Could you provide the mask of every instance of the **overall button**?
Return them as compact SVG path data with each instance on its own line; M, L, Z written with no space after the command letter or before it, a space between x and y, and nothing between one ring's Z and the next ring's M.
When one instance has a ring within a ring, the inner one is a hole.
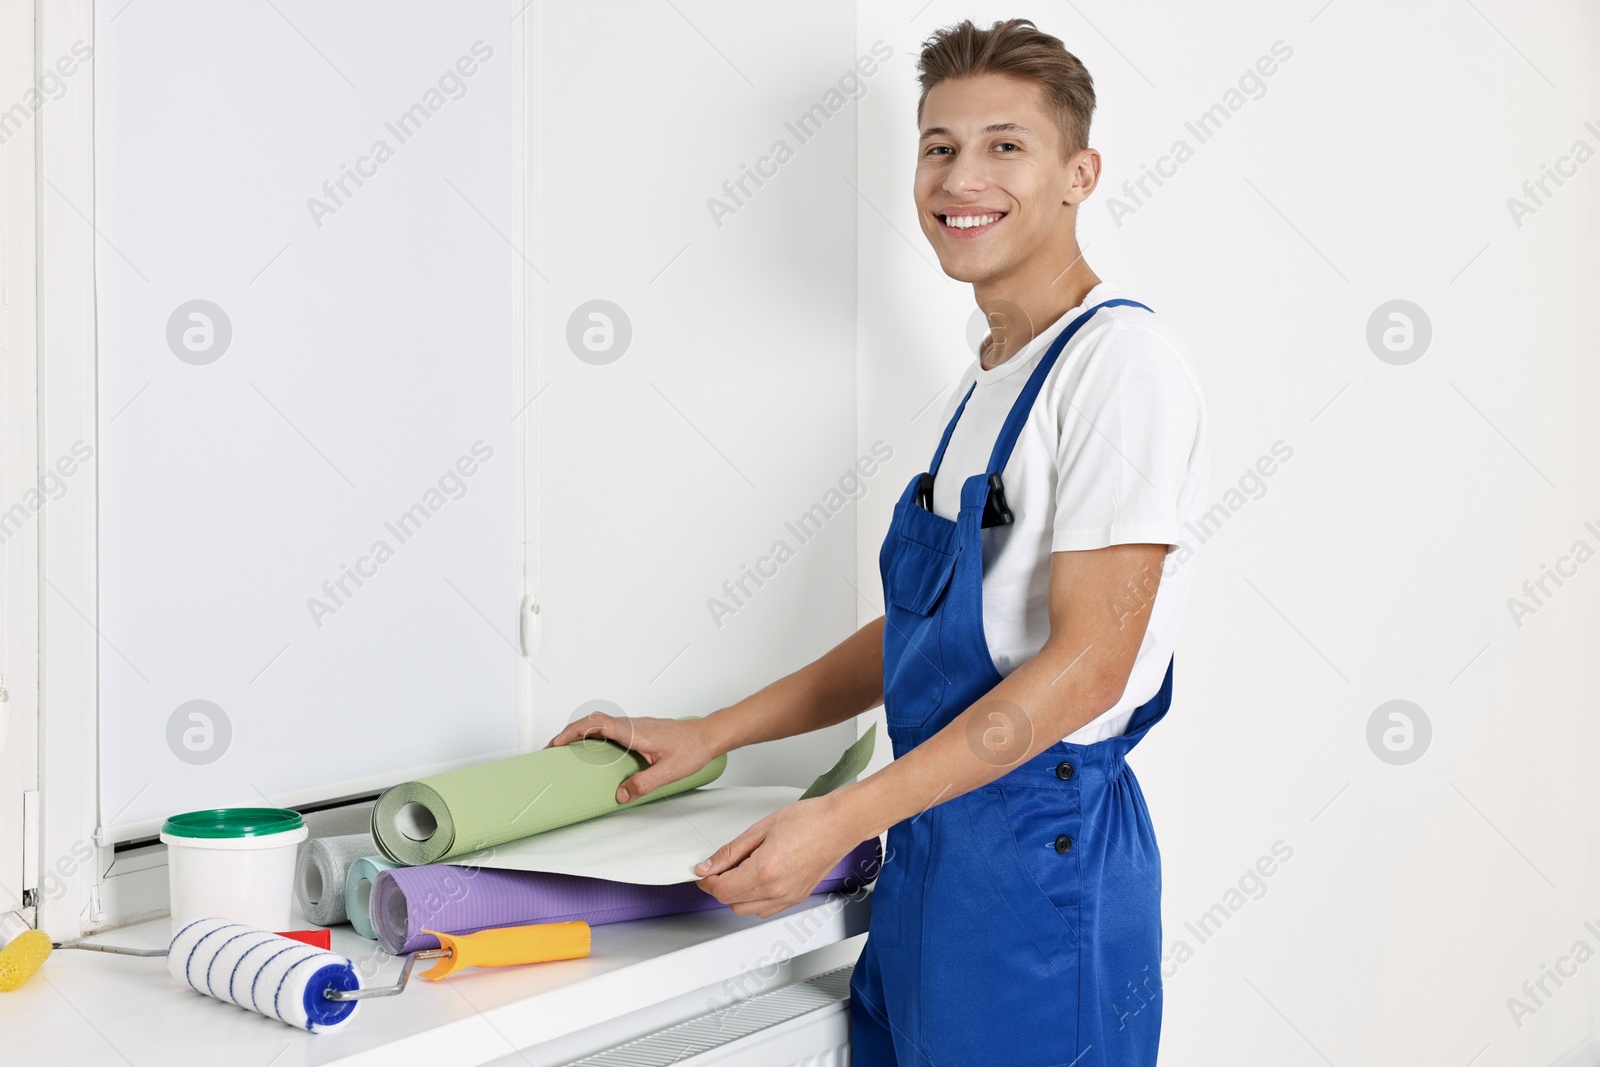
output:
M1062 780L1068 780L1072 778L1075 772L1073 765L1067 761L1060 762L1055 770L1057 777Z
M1072 839L1066 835L1062 835L1055 838L1054 847L1057 852L1063 854L1069 851L1072 847Z

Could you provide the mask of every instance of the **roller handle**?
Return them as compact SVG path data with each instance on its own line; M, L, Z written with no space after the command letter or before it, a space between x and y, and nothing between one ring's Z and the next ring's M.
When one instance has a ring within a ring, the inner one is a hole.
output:
M591 931L588 923L581 920L484 930L467 935L452 935L429 930L423 931L437 937L441 944L439 963L421 976L431 981L446 977L466 967L498 967L588 957L591 947Z
M442 948L415 952L407 956L394 985L346 990L325 990L323 995L331 1001L347 1001L399 995L406 987L415 963L420 960L438 960L437 964L421 976L431 981L446 977L465 967L486 967L507 966L585 957L590 953L591 931L587 922L574 921L485 930L460 936L425 930L440 940Z

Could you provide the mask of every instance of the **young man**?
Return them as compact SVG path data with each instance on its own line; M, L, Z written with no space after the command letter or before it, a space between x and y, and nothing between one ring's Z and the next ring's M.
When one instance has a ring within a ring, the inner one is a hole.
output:
M851 981L853 1060L857 1065L1150 1067L1155 1064L1161 1013L1160 859L1141 790L1124 757L1170 706L1173 650L1194 570L1180 532L1203 512L1208 459L1205 405L1184 343L1169 324L1094 275L1075 241L1076 210L1096 189L1102 159L1086 142L1095 99L1090 75L1057 39L1015 19L982 31L967 21L930 37L922 53L915 197L922 228L949 276L969 283L992 328L987 344L948 402L945 431L926 473L912 480L897 506L880 558L887 612L814 663L700 720L593 717L569 725L551 744L597 734L624 742L652 762L618 792L626 801L693 772L722 751L836 724L883 703L896 760L859 782L774 812L699 866L700 886L742 914L770 915L801 900L855 844L887 830L888 855L874 890L870 932Z

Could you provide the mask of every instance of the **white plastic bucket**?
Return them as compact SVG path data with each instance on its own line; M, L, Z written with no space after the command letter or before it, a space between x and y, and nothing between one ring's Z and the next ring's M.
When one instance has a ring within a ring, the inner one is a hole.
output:
M160 837L168 847L169 891L173 933L199 918L224 918L270 932L290 930L296 848L310 833L297 813L282 808L230 808L184 813L167 819Z

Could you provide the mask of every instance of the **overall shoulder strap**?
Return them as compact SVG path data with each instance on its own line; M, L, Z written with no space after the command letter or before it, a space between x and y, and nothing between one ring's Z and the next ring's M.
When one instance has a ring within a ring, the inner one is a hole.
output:
M1151 698L1135 709L1122 735L1106 740L1118 742L1130 749L1140 741L1153 725L1161 720L1169 710L1172 699L1175 656L1169 660L1161 685Z
M961 416L968 401L975 390L976 382L975 380L953 414L943 433L932 460L928 473L932 475L936 475L954 430Z
M1102 302L1084 311L1059 334L1032 373L1010 411L993 447L987 471L992 476L999 475L1006 465L1039 393L1065 346L1096 312L1103 308L1121 306L1132 306L1151 311L1146 305L1130 299L1117 298Z

